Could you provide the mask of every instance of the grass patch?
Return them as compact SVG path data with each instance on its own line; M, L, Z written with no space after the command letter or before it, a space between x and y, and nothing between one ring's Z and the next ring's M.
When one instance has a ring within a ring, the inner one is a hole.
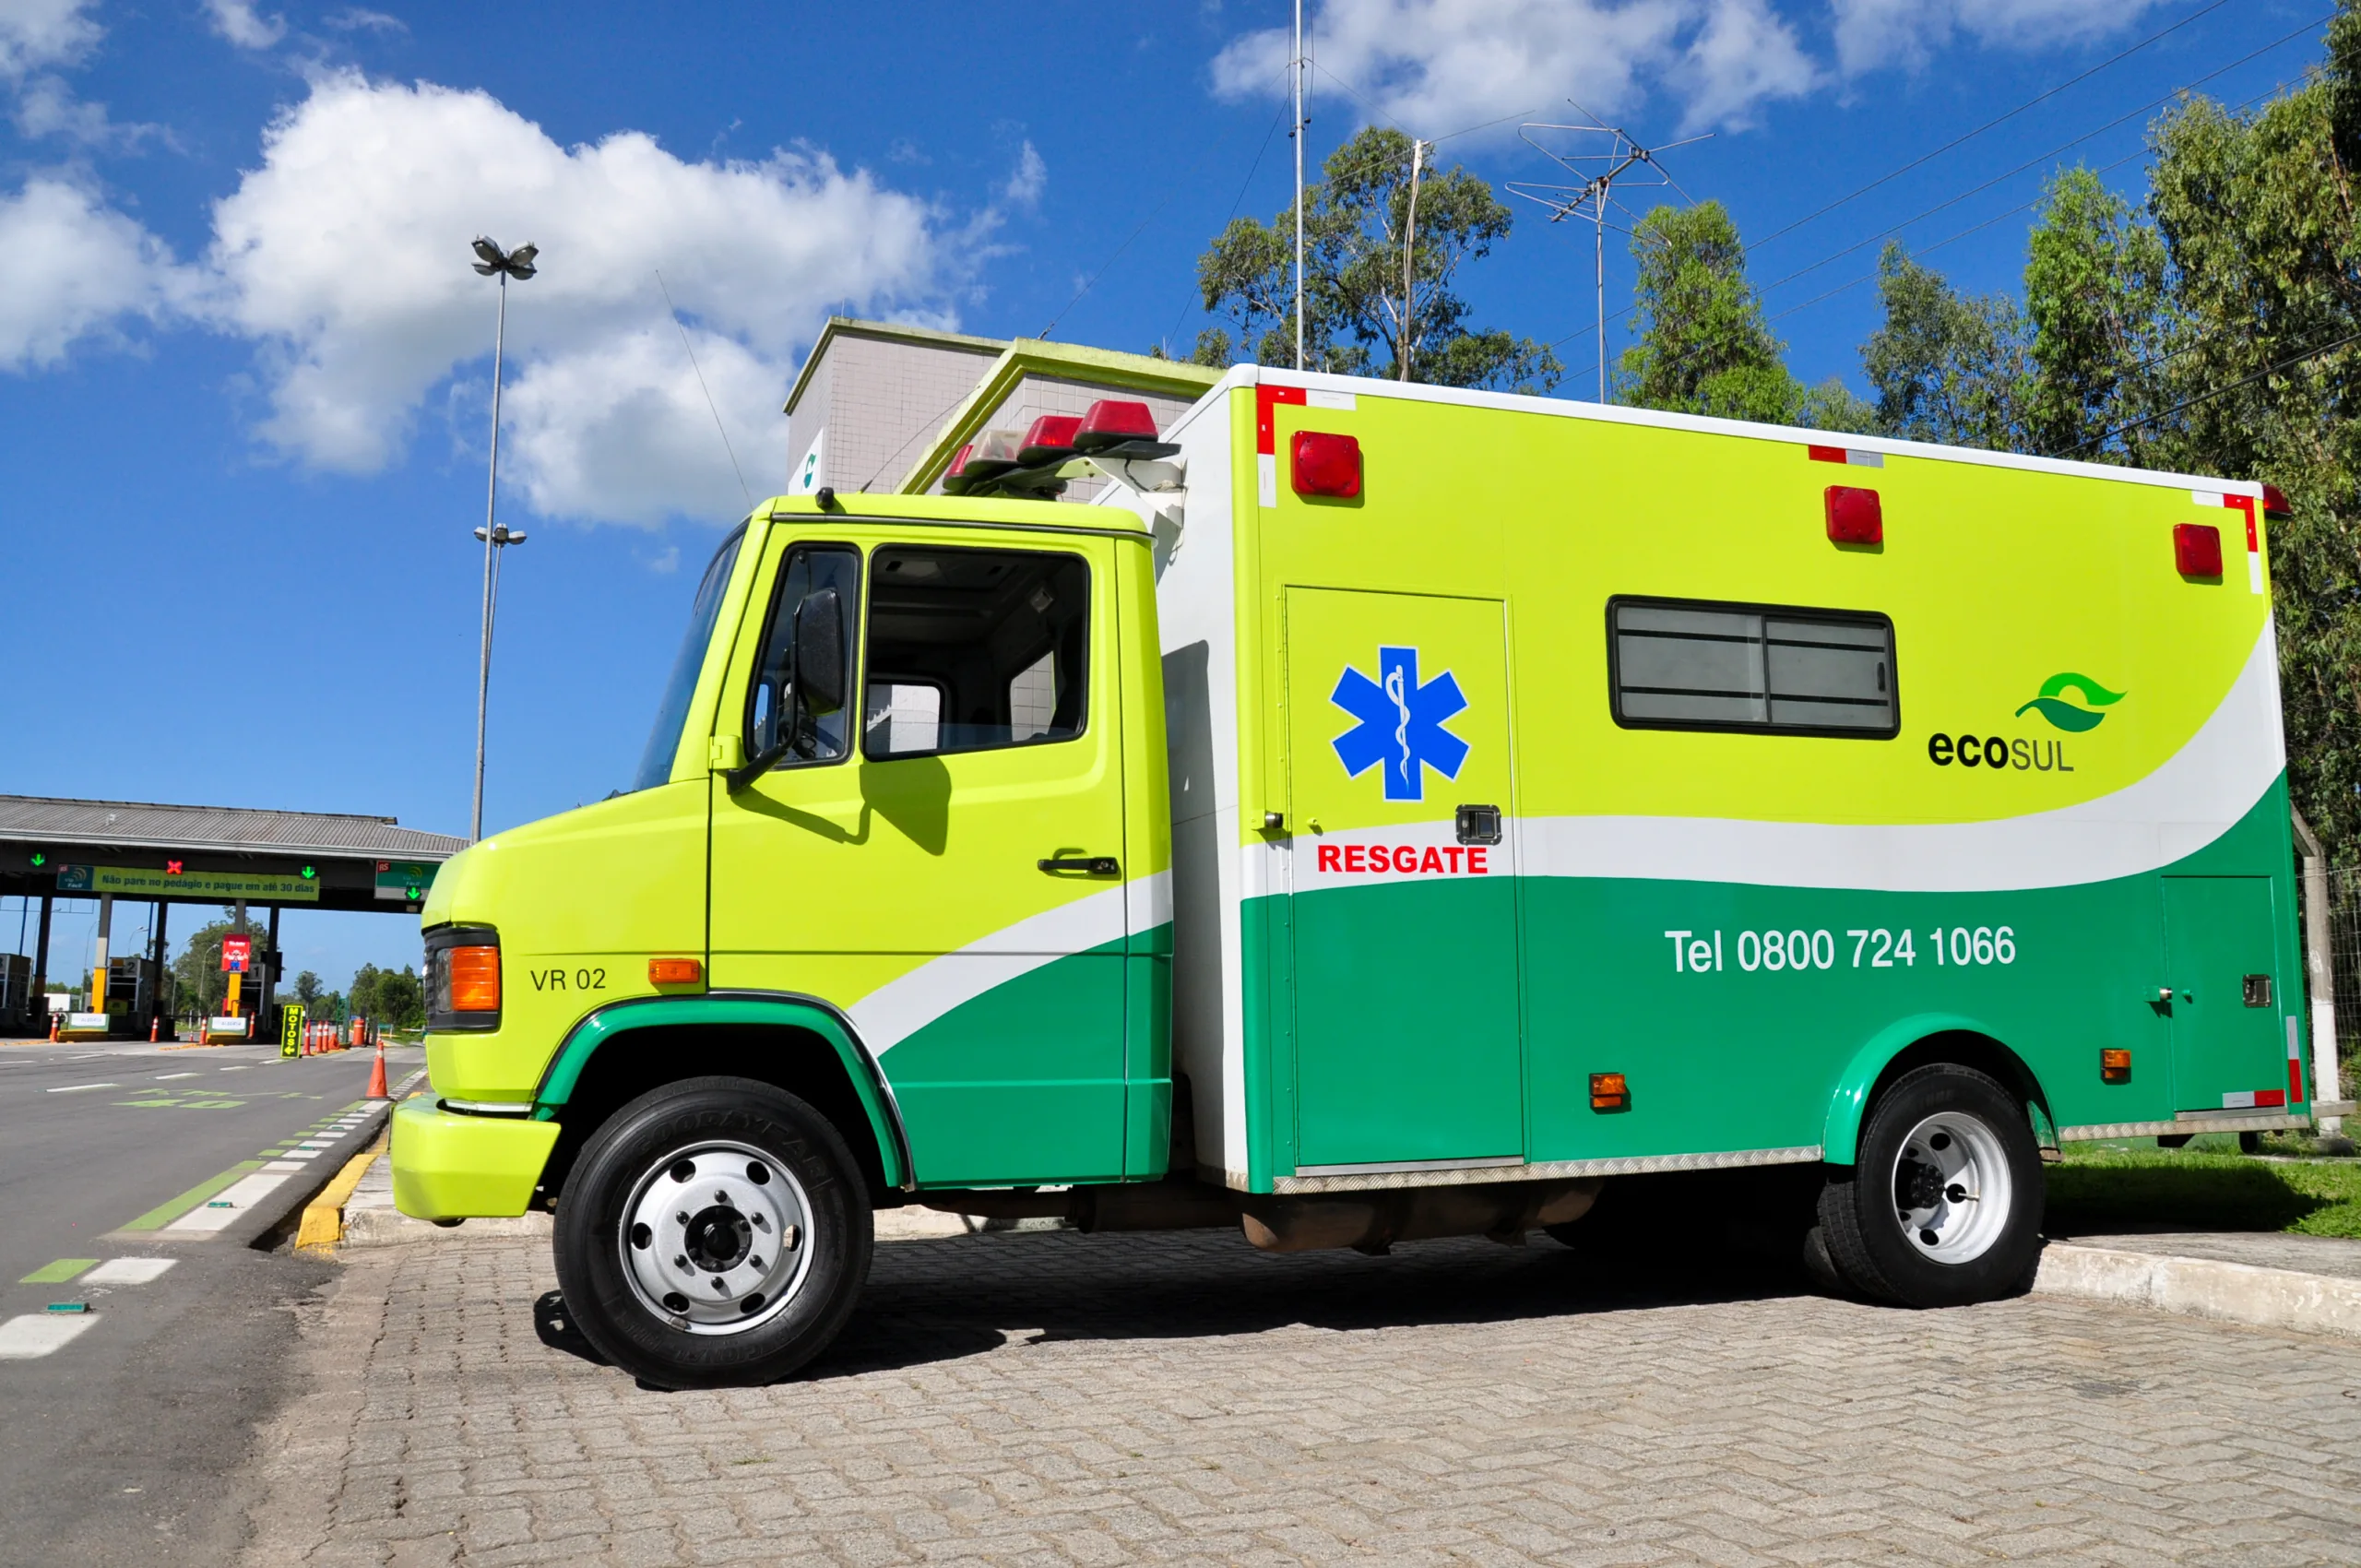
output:
M2179 1150L2104 1145L2071 1145L2064 1162L2047 1170L2048 1212L2054 1227L2068 1233L2170 1227L2197 1230L2278 1231L2361 1239L2361 1161L2296 1162L2255 1159L2228 1150L2191 1147Z

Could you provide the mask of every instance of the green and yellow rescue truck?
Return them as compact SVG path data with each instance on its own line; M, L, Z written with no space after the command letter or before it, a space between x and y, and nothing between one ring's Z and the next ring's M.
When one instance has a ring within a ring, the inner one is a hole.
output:
M554 1208L556 1266L572 1318L615 1364L668 1387L777 1378L821 1350L854 1310L881 1206L1064 1218L1089 1229L1229 1225L1275 1251L1545 1229L1572 1242L1679 1171L1815 1194L1807 1255L1856 1291L1919 1306L1973 1301L2024 1288L2039 1247L2044 1152L2066 1138L2284 1128L2308 1104L2289 830L2261 486L1516 397L1239 367L1166 432L1123 402L969 446L936 493L782 498L756 510L714 554L632 790L481 841L444 868L425 909L433 1093L400 1107L392 1148L399 1206L430 1220ZM1053 499L1082 472L1109 479L1092 505Z

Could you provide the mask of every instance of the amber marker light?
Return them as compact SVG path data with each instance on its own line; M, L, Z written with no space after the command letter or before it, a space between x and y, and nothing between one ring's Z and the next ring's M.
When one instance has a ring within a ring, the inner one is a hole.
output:
M2103 1082L2109 1084L2125 1084L2131 1080L2131 1051L2127 1049L2103 1049L2101 1052L2101 1074Z
M694 958L650 958L648 965L648 978L651 984L658 986L694 985L702 981L702 966L700 960Z
M1630 1109L1630 1099L1625 1075L1619 1073L1597 1073L1589 1075L1591 1108L1596 1111L1621 1111Z
M500 949L495 945L456 946L448 951L450 1010L455 1013L492 1013L501 1010Z

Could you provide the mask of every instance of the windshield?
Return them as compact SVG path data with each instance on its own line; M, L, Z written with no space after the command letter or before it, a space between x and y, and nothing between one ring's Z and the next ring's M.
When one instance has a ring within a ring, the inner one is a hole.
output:
M703 576L693 604L690 624L660 699L655 722L631 789L638 791L668 781L706 647L718 615L721 600L745 532L742 525L722 543Z

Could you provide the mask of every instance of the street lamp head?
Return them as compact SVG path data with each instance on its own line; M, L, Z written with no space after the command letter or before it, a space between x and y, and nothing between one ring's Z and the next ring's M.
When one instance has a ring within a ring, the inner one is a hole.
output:
M533 260L538 255L538 245L528 243L513 252L504 252L497 243L484 236L479 236L472 243L472 249L479 259L473 267L479 274L487 277L502 275L522 280L531 278L538 271Z
M473 536L480 540L488 540L487 529L480 527L472 530Z

